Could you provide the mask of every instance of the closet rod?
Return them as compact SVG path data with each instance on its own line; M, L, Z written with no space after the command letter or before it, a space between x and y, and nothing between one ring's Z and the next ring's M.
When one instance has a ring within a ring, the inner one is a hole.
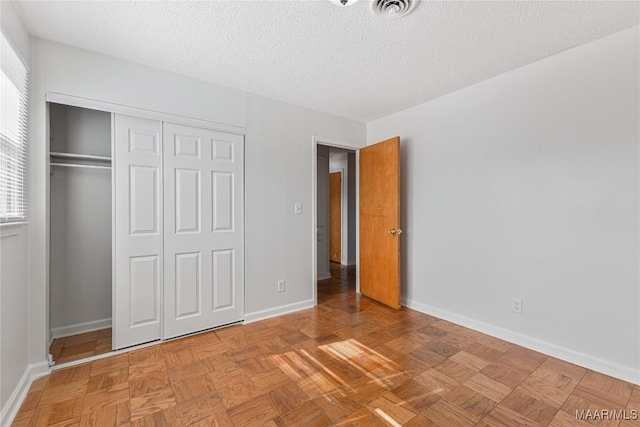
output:
M71 153L57 152L50 152L51 157L71 159L88 160L111 161L111 157L80 154Z
M53 162L49 165L54 166L72 167L83 168L104 169L111 169L111 166L93 165L78 164L64 163L53 163Z

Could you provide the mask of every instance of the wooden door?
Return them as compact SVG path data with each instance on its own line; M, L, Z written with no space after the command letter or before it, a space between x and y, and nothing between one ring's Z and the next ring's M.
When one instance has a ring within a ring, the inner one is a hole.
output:
M330 183L329 187L330 211L330 261L341 263L341 251L342 235L341 231L342 225L342 173L340 172L329 173L329 179Z
M400 141L399 136L364 148L359 151L359 192L360 290L362 294L396 309L400 308Z
M164 315L163 338L170 338L242 320L244 315L243 238L243 204L244 200L243 167L244 140L242 136L168 123L163 123L165 212L164 233Z
M113 348L118 349L155 340L161 338L160 307L162 284L162 208L161 173L162 155L161 122L123 115L115 115L114 135L115 139L112 169L115 186L115 228L113 306Z

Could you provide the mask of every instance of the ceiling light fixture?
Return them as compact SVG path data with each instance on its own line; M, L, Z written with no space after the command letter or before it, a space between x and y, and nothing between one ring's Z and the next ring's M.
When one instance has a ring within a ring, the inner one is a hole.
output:
M340 7L345 7L350 6L356 3L359 0L328 0L332 3Z
M388 19L396 19L406 15L414 9L418 2L415 0L373 0L371 3L371 9L373 13Z
M419 0L369 0L372 13L387 19L396 19L404 16L411 12L416 6ZM328 0L333 4L342 8L350 6L356 3L359 0Z

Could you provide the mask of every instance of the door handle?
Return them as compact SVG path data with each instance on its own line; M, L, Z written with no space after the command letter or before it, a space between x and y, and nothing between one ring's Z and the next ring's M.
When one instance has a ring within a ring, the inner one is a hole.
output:
M402 234L403 231L401 229L397 229L393 228L388 231L388 233L391 235L398 235Z

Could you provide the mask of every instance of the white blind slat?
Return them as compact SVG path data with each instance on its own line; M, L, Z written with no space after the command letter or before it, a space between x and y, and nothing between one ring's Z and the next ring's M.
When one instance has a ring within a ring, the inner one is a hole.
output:
M4 35L0 32L1 37L0 46L0 187L0 222L24 221L27 216L26 170L27 139L28 83L28 70Z

